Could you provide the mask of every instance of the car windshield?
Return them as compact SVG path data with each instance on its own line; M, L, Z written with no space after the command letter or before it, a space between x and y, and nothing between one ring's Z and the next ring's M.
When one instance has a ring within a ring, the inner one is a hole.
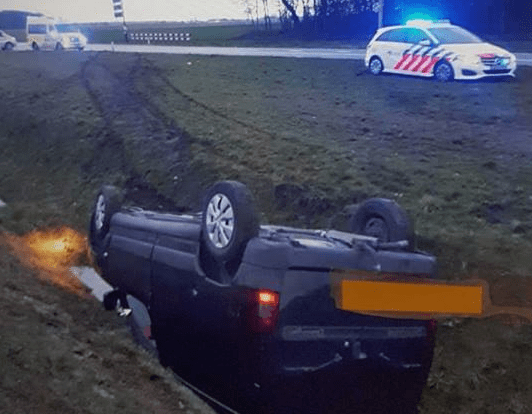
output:
M443 27L439 28L429 28L428 31L437 39L440 44L461 44L480 43L484 42L480 38L466 30L462 28L458 27Z
M58 24L56 25L55 26L56 30L61 33L76 32L77 30L75 26L74 25L62 24Z

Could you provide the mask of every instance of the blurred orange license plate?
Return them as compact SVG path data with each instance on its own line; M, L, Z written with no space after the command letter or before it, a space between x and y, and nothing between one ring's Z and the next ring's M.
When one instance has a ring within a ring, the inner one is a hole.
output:
M487 317L499 314L512 314L520 316L532 321L532 309L520 307L508 307L494 306L490 300L488 283L482 279L472 279L453 283L431 279L417 275L410 275L361 271L346 271L336 270L331 273L331 294L338 309L360 313L399 318L428 319L451 317Z

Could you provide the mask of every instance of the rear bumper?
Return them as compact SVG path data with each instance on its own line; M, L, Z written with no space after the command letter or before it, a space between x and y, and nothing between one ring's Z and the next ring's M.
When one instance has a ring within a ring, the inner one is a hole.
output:
M262 383L255 383L256 392L260 390L260 396L256 401L270 407L271 412L280 413L292 413L299 412L320 414L329 413L394 413L412 413L419 400L426 381L426 374L422 369L399 370L373 360L351 361L344 359L315 371L286 371L280 375L263 378Z
M274 408L272 412L338 413L361 412L392 412L396 413L409 412L418 402L426 382L432 359L433 342L428 339L426 326L413 326L405 328L373 328L365 327L355 328L329 327L286 327L280 333L280 338L261 344L262 352L254 358L258 362L246 387L257 402ZM393 410L381 408L384 400L393 405Z

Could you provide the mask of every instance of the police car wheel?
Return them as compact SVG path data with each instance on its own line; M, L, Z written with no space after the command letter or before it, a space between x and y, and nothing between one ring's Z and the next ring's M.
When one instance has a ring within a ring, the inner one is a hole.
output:
M39 49L39 48L38 44L34 42L32 45L32 49L35 51L38 51Z
M383 64L380 58L376 57L372 57L369 63L369 70L371 74L375 75L379 75L383 70Z
M447 82L453 80L454 76L454 72L452 66L448 63L444 61L442 61L437 64L434 69L434 76L437 81L443 82Z

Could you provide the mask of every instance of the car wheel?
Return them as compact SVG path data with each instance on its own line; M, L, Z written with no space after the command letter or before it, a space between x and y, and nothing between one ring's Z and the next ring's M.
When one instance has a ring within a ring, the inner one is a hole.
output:
M4 45L4 50L6 51L10 51L14 49L14 47L13 43L9 42Z
M378 75L381 74L384 68L383 64L381 59L377 57L372 57L370 60L369 65L369 69L370 73L374 75Z
M414 244L414 233L406 212L396 203L392 200L380 198L373 198L363 202L353 215L349 218L348 225L348 230L354 233L373 237L377 238L380 242L393 242L407 240L409 248L413 250Z
M34 51L38 51L39 49L39 47L37 43L35 42L32 43L32 48Z
M91 247L99 260L104 248L104 244L105 238L109 230L111 216L116 212L120 210L122 202L122 197L121 193L116 187L112 186L104 185L100 189L96 198L92 212L90 221L89 236Z
M207 192L203 206L202 229L202 239L207 250L215 260L226 263L239 260L248 241L258 234L259 222L254 203L251 193L244 184L234 181L223 181L215 184Z
M63 50L63 47L61 43L57 43L55 47L56 52L57 51L59 51Z
M443 60L436 64L436 65L434 69L434 77L437 81L441 82L445 82L452 81L454 77L454 72L452 67L447 61Z

